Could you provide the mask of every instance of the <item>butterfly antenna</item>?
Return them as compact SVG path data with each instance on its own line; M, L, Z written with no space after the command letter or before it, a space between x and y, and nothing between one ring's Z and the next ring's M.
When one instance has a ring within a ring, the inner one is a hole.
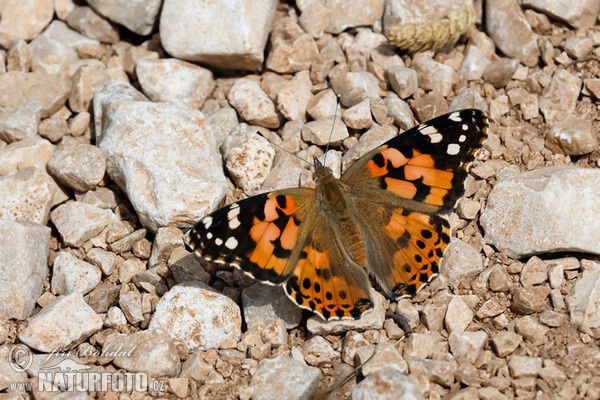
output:
M314 165L308 161L286 149L279 145L275 143L271 140L260 133L260 131L257 131L257 135L258 134L264 138L272 145L298 159L306 163L312 167Z
M323 165L325 166L327 165L326 163L327 153L330 147L330 144L331 140L334 130L335 124L337 117L337 113L339 108L340 100L340 96L338 93L337 97L336 106L334 114L334 119L332 125L325 152Z

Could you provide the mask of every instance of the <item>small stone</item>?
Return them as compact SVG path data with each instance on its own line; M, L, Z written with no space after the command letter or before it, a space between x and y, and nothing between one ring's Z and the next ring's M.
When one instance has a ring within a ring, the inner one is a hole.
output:
M128 291L130 292L120 294L119 299L119 306L123 312L128 322L132 325L136 325L144 320L142 313L142 301L140 293L136 291Z
M309 76L309 72L305 70L297 73L292 80L285 84L279 91L277 95L277 105L278 109L285 118L292 121L298 120L306 123L306 112L308 104L312 96L312 83Z
M366 314L362 315L360 319L356 320L341 320L325 321L317 315L310 317L307 321L307 328L310 333L319 335L338 334L346 332L350 330L363 331L373 329L382 329L385 318L385 312L383 303L385 299L383 296L374 290L371 290L370 294L374 304L374 309Z
M0 139L10 143L22 140L26 138L33 137L37 134L43 107L42 103L38 101L27 101L13 108L8 108L0 109Z
M515 378L533 377L537 377L542 367L542 359L539 357L531 357L525 356L515 355L511 357L508 366L512 377Z
M513 297L511 305L511 309L516 313L521 315L530 314L541 311L545 303L545 299L548 297L550 290L545 287L516 287L513 292Z
M201 264L197 257L193 254L180 247L175 247L171 253L167 264L173 275L173 277L177 283L181 283L194 280L208 284L211 278L211 276L203 269Z
M50 218L60 234L65 244L74 247L79 247L86 241L96 236L105 229L113 216L112 211L102 209L95 206L79 202L71 202L62 205L53 210L50 215Z
M213 367L205 361L201 354L197 352L189 356L189 357L183 364L181 370L180 376L185 376L189 377L193 379L198 383L203 383L205 380L213 370Z
M438 116L443 115L448 113L448 105L443 95L439 91L435 90L417 99L412 102L412 107L416 114L419 121L427 121Z
M504 95L499 96L491 102L489 112L491 119L497 120L501 117L507 114L510 110L508 102L508 96Z
M583 37L581 38L577 37L573 37L566 40L564 44L564 48L568 55L573 58L580 60L589 54L593 49L593 40L589 37Z
M577 156L587 154L597 149L599 146L598 138L592 127L592 123L586 119L569 114L566 118L553 124L547 134L545 144L546 148L556 153L560 153Z
M388 111L388 115L394 119L394 123L401 129L407 130L414 126L414 116L410 107L405 101L399 98L396 94L392 93L388 93L384 101Z
M489 279L489 285L491 290L495 292L507 292L512 285L512 280L505 267L497 264L491 272Z
M128 259L120 263L118 267L118 277L120 282L125 284L130 283L135 275L145 271L147 269L143 261L132 258L134 259Z
M567 4L550 0L525 0L521 3L525 6L533 8L559 20L566 22L572 26L579 29L585 29L593 26L597 18L600 6L595 0L585 0L572 4Z
M382 400L409 399L420 400L424 399L423 395L417 384L412 378L393 369L382 368L359 383L353 390L351 396L353 400L373 400L377 399Z
M47 224L56 191L56 183L44 172L34 167L30 167L10 175L0 176L0 219L17 221L20 220L29 220L43 225Z
M89 126L90 120L90 114L85 111L79 113L74 117L70 120L68 124L69 132L72 136L79 136L83 135L86 130Z
M549 86L541 98L539 106L544 116L546 123L550 125L563 120L568 116L573 114L582 84L582 80L564 69L559 69L554 74Z
M264 51L271 29L271 25L277 2L273 0L261 0L257 3L246 0L237 0L231 3L199 3L194 0L168 0L163 2L159 27L162 45L169 54L176 58L200 62L220 68L231 69L257 70L263 66Z
M201 109L205 101L212 92L215 86L212 71L187 62L175 59L170 59L148 60L140 59L136 64L136 74L144 93L153 101L162 102L183 103L197 109Z
M115 22L124 26L128 29L142 36L150 34L155 24L155 20L161 7L161 0L148 0L138 3L131 3L121 0L89 0L88 2L98 13Z
M11 71L0 75L0 107L9 108L16 108L27 102L37 102L41 103L41 117L44 118L56 113L64 104L71 91L72 85L71 80L67 74L51 74L39 72L29 72ZM22 112L32 112L31 108Z
M531 120L539 116L539 111L538 96L535 94L528 94L524 100L520 104L520 108L522 115L525 120Z
M534 317L526 316L518 319L516 325L515 323L515 328L518 334L519 334L528 341L534 344L538 344L542 343L547 339L546 335L549 330L547 327L539 323Z
M462 198L459 203L456 211L459 216L464 219L470 220L474 219L477 215L481 207L480 202L466 198Z
M561 383L567 379L566 374L562 371L560 367L556 366L547 366L542 368L539 372L539 376L546 382L553 387L557 387Z
M29 41L38 35L48 24L52 19L54 11L52 0L9 0L3 1L0 5L0 15L2 15L2 20L0 24L0 46L9 49L18 41L23 40Z
M308 399L316 392L321 375L321 371L317 368L304 365L298 361L286 356L278 356L272 359L266 359L260 362L257 369L249 383L253 393L252 398L256 400L297 399Z
M482 319L489 318L497 316L501 314L505 311L506 307L499 303L497 299L491 298L482 304L482 305L477 312L477 318Z
M472 246L467 243L460 240L453 239L448 246L441 262L440 273L446 277L450 286L457 285L478 275L484 268L481 254Z
M412 68L415 70L418 76L418 81L419 87L427 91L435 90L440 92L441 95L445 97L450 95L454 83L458 78L457 73L450 67L433 60L430 56L425 53L417 53L413 58Z
M152 267L159 263L165 263L168 261L172 251L177 247L181 247L183 244L183 234L180 229L172 227L164 227L159 229L155 236L153 244L152 251L149 261L149 267Z
M86 144L81 144L71 140L64 140L58 147L48 162L47 168L50 174L54 177L61 183L68 187L81 192L94 189L104 177L106 166L106 162L103 153L98 147Z
M279 73L292 73L307 69L318 54L318 48L312 37L301 29L291 18L284 17L275 20L270 40L270 49L266 62L268 68Z
M534 256L524 265L520 275L520 279L523 286L531 286L543 283L547 280L548 273L546 264L539 258Z
M578 280L575 283L572 291L566 298L569 311L571 323L577 326L584 332L591 332L591 330L600 328L600 268L600 264L593 262L588 262L588 264Z
M62 138L68 134L68 129L67 122L61 118L52 117L44 120L40 123L38 127L38 131L39 135L45 138L54 143L60 142Z
M95 312L100 314L107 312L108 309L114 305L115 305L119 296L119 287L113 284L104 282L99 284L94 290L87 295L85 299L88 304Z
M563 284L565 279L564 278L564 270L563 266L559 264L560 265L555 265L551 267L550 268L548 272L548 279L550 283L551 288L554 289L560 288Z
M358 350L364 347L370 346L369 342L359 333L355 331L348 331L345 336L342 343L342 351L341 353L342 361L346 363L351 365L355 365L355 356Z
M321 336L313 336L313 337L304 342L302 348L304 357L307 363L310 365L316 366L331 365L333 360L339 357L339 353L333 349L332 345L325 339Z
M487 205L480 218L487 243L494 245L510 257L517 259L532 254L559 251L580 251L598 254L600 250L599 244L592 236L600 222L593 210L600 198L600 193L595 190L600 183L600 172L571 166L558 166L517 174L507 174L502 176L495 185L487 200ZM576 214L566 211L574 209L578 210ZM590 204L582 209L579 204Z
M85 65L79 68L72 77L73 87L69 97L69 106L72 111L77 112L81 112L88 111L96 89L105 81L110 80L110 77L103 63L99 63L95 64Z
M274 104L257 82L244 78L237 80L231 89L228 95L229 103L237 110L241 117L250 123L268 128L275 128L279 127L280 123Z
M469 80L478 80L482 77L487 66L490 64L490 60L485 56L477 46L471 44L467 48L460 68L458 73L463 76Z
M311 2L305 7L304 7L298 21L303 30L315 38L321 37L330 21L331 13L326 7L318 2Z
M497 61L493 61L488 65L483 74L483 79L487 82L493 85L497 89L505 87L509 83L516 71L519 65L519 60L504 58Z
M444 321L447 310L447 305L440 302L435 302L424 306L421 312L423 324L431 331L441 331L444 327Z
M424 359L429 357L433 351L434 343L432 336L428 334L424 333L412 333L407 339L403 352L403 357L406 359Z
M9 319L23 320L29 317L34 310L37 299L42 293L48 272L47 262L49 253L50 228L30 221L10 221L2 219L0 223L0 318Z
M368 129L373 125L373 121L371 117L371 103L369 99L366 99L361 102L343 111L342 118L347 127L354 129Z
M337 102L337 98L334 92L330 89L326 89L319 92L310 99L307 105L307 112L310 117L314 120L322 119L328 117L332 117L336 114Z
M523 341L521 336L513 332L509 331L502 331L492 335L491 339L492 345L497 356L503 358L513 353Z
M241 336L241 317L239 307L227 297L218 293L211 288L200 282L189 282L173 286L160 300L149 324L149 329L156 328L165 329L175 340L186 344L189 351L212 348L218 348L223 342L228 340L238 342Z
M474 313L470 309L460 297L454 296L449 302L445 317L445 323L446 329L450 332L466 330L469 325L472 321Z
M549 310L544 310L539 316L540 322L547 326L552 328L556 328L564 325L567 321L567 315L555 311Z
M27 45L24 40L19 40L9 51L7 56L6 63L6 71L17 71L28 72L31 67L31 54Z
M600 79L587 79L585 82L586 87L591 94L597 99L599 99L600 97Z
M69 26L86 36L99 40L100 42L111 43L116 43L119 39L119 32L107 21L95 12L92 8L85 6L81 7L77 7L69 13L66 21Z
M315 121L311 121L304 125L302 129L302 139L319 146L324 146L328 144L334 146L350 136L346 126L343 122L341 117L336 117L334 124L334 117L328 117Z
M448 341L452 355L454 356L459 363L466 362L474 363L488 338L488 334L483 331L478 331L474 332L453 332L448 336Z
M295 328L300 323L302 316L302 310L295 305L286 295L282 287L259 283L257 283L242 290L242 304L244 312L244 319L249 330L261 325L265 326L269 325L272 321L284 320L287 329Z
M85 258L86 260L100 268L104 274L104 275L109 276L117 264L119 259L119 257L112 253L100 248L94 248L87 252Z
M95 313L85 302L81 293L73 293L65 296L61 296L54 302L46 307L32 318L26 328L19 333L19 338L21 342L41 352L49 352L67 349L84 340L102 328L103 323L102 318Z
M116 328L123 325L127 324L127 320L124 314L119 307L112 307L107 310L106 316L104 320L104 326L110 328Z
M100 282L102 274L99 268L84 261L78 259L67 252L60 251L54 260L51 287L53 294L63 295L76 292L84 295L94 289Z
M133 244L145 238L147 231L146 229L139 229L113 242L108 246L109 250L115 253L120 254L125 253L131 251Z
M267 324L261 333L261 337L264 342L269 344L274 347L282 346L286 344L288 339L286 325L285 321L281 319L278 319Z
M401 99L406 99L418 91L418 77L417 72L413 69L402 66L394 66L387 70L387 76L394 91Z
M109 103L124 100L137 100L141 101L148 100L145 96L128 83L126 82L115 80L109 80L99 86L94 94L93 106L94 122L96 138L97 144L101 141L103 132L102 129L102 124L104 112L106 107Z
M180 362L176 346L168 333L161 329L149 329L135 333L123 334L116 333L107 337L102 349L103 354L114 354L112 361L117 367L122 368L130 372L144 372L154 377L161 376L175 376L179 373L180 367Z
M516 0L488 0L486 3L486 22L487 32L497 46L506 56L516 58L526 65L532 66L538 63L539 52L535 35L532 30Z
M487 111L488 107L486 103L478 92L471 88L464 88L458 95L450 104L449 111L456 111L469 108L473 108L478 109L483 111Z
M375 76L369 72L365 71L360 71L356 72L350 72L334 79L332 77L332 87L335 93L340 96L340 103L346 107L352 107L367 98L374 98L379 97L380 91L379 82Z
M387 344L378 346L376 354L372 357L374 349L367 347L360 348L356 353L362 365L362 374L366 377L373 375L382 369L392 369L404 374L408 373L408 365L396 348L393 344ZM369 358L369 362L365 361Z

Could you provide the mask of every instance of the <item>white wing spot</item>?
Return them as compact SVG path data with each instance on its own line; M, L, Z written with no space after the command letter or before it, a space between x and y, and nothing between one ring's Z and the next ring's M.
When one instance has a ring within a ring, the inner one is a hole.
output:
M219 238L217 238L215 239L215 243L217 246L221 246L223 244L223 240Z
M427 135L433 134L437 132L437 129L431 125L425 124L419 127L419 130L422 134Z
M454 112L448 116L449 119L456 122L461 122L462 120L462 119L459 112Z
M435 133L430 135L429 136L432 144L433 143L438 143L442 141L443 137L443 135L439 133Z
M225 243L225 246L229 249L233 250L234 249L238 246L238 242L234 237L230 237Z
M455 143L452 143L448 145L447 149L447 153L450 155L455 155L459 153L460 149L460 145L459 145Z
M239 214L240 210L239 206L235 206L237 207L233 207L228 211L227 216L229 220L233 219L234 218Z
M210 217L205 217L202 221L204 225L205 229L207 229L211 226L213 219L212 221L212 217L208 216Z
M213 236L212 232L208 232L206 235L207 240L208 239L212 239Z
M466 136L464 135L460 135L459 140L460 143L465 142L466 138Z
M237 229L240 225L241 224L238 218L236 218L229 221L229 228L233 230L233 229Z
M462 126L462 130L466 131L468 130L468 126L467 124L463 124Z

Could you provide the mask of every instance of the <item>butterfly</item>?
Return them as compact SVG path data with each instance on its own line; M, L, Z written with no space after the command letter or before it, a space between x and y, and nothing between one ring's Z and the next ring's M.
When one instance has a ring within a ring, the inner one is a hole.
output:
M374 307L370 292L372 277L388 296L394 300L413 295L438 273L440 261L450 241L450 227L447 216L463 193L467 169L487 135L488 119L481 110L467 109L440 116L406 131L372 150L353 163L338 180L318 159L314 160L315 189L300 187L273 191L248 198L226 206L203 218L184 237L185 244L199 256L214 263L234 265L255 278L273 284L282 284L289 298L302 308L310 310L327 320L357 319Z

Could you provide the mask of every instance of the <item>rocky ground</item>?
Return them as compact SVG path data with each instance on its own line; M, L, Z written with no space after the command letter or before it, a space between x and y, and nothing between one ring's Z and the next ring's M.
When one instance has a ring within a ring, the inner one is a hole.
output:
M142 1L0 0L0 398L52 398L57 392L19 393L11 382L40 383L40 371L67 359L94 372L144 372L162 384L141 392L102 392L85 382L51 382L62 398L140 399L145 397L230 399L302 399L311 398L396 399L404 392L407 399L600 399L600 160L598 99L600 95L600 32L597 0L564 3L557 0L475 0L476 24L460 41L435 52L407 54L389 45L382 32L394 23L434 21L463 4L463 0L355 0L348 2L329 0L202 2L187 0ZM412 126L449 111L472 107L486 110L491 120L489 135L467 179L465 193L451 217L454 236L443 260L441 274L414 298L393 302L374 291L375 310L360 320L326 323L291 304L280 288L257 283L236 270L200 262L183 247L182 234L203 216L223 204L273 189L313 184L311 169L264 138L305 159L322 157L336 112L336 94L341 100L327 164L338 173L372 148ZM7 361L18 343L33 351L30 368L19 372ZM340 384L358 365L363 368L345 384ZM413 331L406 337L402 321Z

